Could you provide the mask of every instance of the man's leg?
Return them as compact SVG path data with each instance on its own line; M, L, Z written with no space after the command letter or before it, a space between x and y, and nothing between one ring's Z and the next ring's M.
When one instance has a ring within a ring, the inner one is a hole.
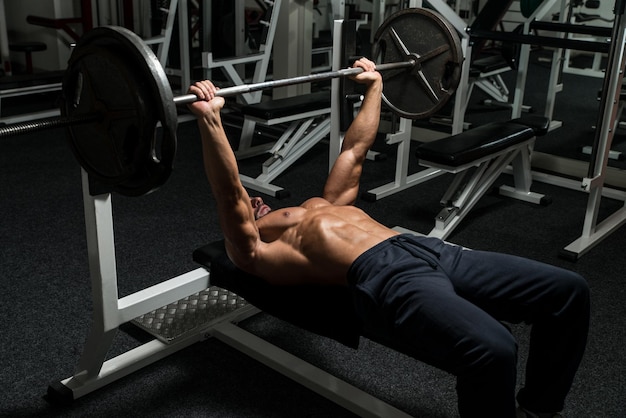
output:
M475 251L461 250L457 247L441 247L441 262L449 275L457 293L497 319L514 323L525 322L532 324L528 363L526 367L526 377L525 386L518 395L519 404L534 412L559 412L562 408L585 350L589 324L590 299L588 285L581 276L573 272L523 258L500 254Z
M366 332L384 340L390 345L424 362L456 375L460 415L470 417L483 417L506 418L515 416L515 392L517 365L517 344L508 329L481 309L456 294L452 284L443 269L437 265L437 257L418 248L411 248L411 244L399 238L392 238L393 245L366 258L360 265L356 275L361 278L354 288L356 309L363 321Z
M515 390L517 378L517 344L512 334L504 325L471 303L455 294L454 290L444 275L437 274L398 282L390 290L396 297L386 297L396 313L396 322L391 339L404 345L403 350L420 360L454 374L457 378L458 409L461 417L504 418L515 416Z

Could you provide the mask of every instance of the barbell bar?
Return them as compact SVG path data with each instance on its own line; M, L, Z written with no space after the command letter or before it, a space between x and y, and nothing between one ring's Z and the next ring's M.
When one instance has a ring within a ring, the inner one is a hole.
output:
M140 37L125 28L109 26L95 28L83 35L73 49L62 84L61 117L0 127L0 137L65 126L71 148L79 163L95 185L92 193L117 192L123 195L138 196L151 192L165 183L171 173L176 149L177 107L199 100L193 93L174 97L164 70L151 49ZM380 27L375 35L372 55L378 61L377 68L383 76L383 101L398 116L416 119L428 117L442 107L452 95L458 85L463 57L460 41L454 28L438 14L428 9L403 9L389 17ZM224 97L285 86L327 80L362 73L362 68L345 68L339 70L270 81L222 88L216 94Z
M335 78L347 77L359 74L364 71L362 68L344 68L344 69L300 76L295 77L241 85L217 89L216 96L227 97L264 90L268 90L276 88L299 84L329 80ZM394 69L408 69L416 67L416 61L411 59L401 62L386 63L376 65L377 71L382 72ZM182 105L192 103L199 99L193 94L186 94L179 96L173 98L175 105Z

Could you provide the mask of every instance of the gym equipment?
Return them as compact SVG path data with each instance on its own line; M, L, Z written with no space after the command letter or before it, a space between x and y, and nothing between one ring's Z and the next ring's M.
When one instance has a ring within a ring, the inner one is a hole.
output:
M532 14L539 6L543 1L544 0L522 0L520 3L520 10L523 16L527 18L531 16Z
M134 32L118 27L98 27L85 34L78 42L70 58L63 82L60 124L66 127L71 148L80 164L90 175L92 193L96 194L112 191L129 196L143 195L160 187L169 178L176 150L177 106L198 100L194 95L173 96L167 77L151 49ZM392 110L406 117L418 118L427 116L441 107L450 98L458 84L463 57L457 33L436 13L422 9L406 9L390 17L377 32L380 71L391 71L385 78L384 100ZM361 69L349 68L340 70L285 79L223 88L218 94L224 97L284 86L351 76L360 73ZM43 129L52 124L33 122L24 127L8 126L0 129L0 136ZM159 137L156 128L159 123L162 129Z
M587 171L587 176L582 179L581 186L589 195L581 236L561 250L560 256L574 262L611 234L616 231L626 223L626 205L620 208L604 218L600 219L600 211L602 198L607 188L606 182L608 170L607 163L616 129L624 72L626 68L626 51L624 47L626 40L626 21L624 17L626 10L626 5L622 2L616 2L614 11L615 19L612 29L611 44L602 91L591 158Z
M33 42L18 42L9 44L9 50L16 52L23 52L25 55L25 67L24 74L33 74L32 52L44 51L47 49L47 45L42 42L31 41Z
M400 116L412 119L421 119L429 117L441 108L451 97L460 80L463 55L460 41L453 26L434 12L427 9L414 8L402 10L394 14L381 25L374 37L373 56L382 55L382 62L404 61L415 62L409 71L383 73L384 87L383 100L390 109ZM418 97L412 94L418 92Z
M70 403L144 367L199 341L214 337L231 347L240 350L290 378L360 416L367 417L409 417L398 409L306 362L235 325L240 321L257 313L258 309L231 292L213 285L213 279L219 275L219 264L212 265L210 270L200 267L124 296L118 295L118 278L111 192L94 195L91 189L91 177L83 167L81 171L87 245L93 304L93 321L79 361L72 376L52 382L48 388L47 399L54 403ZM159 336L117 355L109 353L120 325L131 322L151 328L153 336L159 329ZM339 95L339 90L333 88L333 98ZM333 112L331 118L338 118L339 112ZM334 44L341 45L343 40L338 38ZM156 315L160 321L150 321ZM179 309L170 309L175 304Z
M531 115L504 122L492 122L461 133L419 145L416 152L420 165L426 167L426 171L431 176L444 173L453 173L455 177L440 201L442 208L435 218L435 226L428 235L443 239L447 238L508 167L512 167L514 186L502 185L498 189L501 195L520 200L545 206L551 203L550 197L531 191L530 166L530 151L537 137L545 135L548 131L550 120L542 116Z

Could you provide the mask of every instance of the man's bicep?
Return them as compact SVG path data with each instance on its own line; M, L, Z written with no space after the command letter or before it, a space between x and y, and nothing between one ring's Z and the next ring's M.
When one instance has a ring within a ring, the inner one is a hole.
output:
M358 194L360 177L362 171L362 167L356 159L352 152L346 151L340 154L332 168L325 185L323 197L334 205L352 205L356 200Z

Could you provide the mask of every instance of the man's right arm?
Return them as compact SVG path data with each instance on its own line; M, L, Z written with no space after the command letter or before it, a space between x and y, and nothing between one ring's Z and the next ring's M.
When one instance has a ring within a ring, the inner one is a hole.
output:
M225 100L221 97L215 97L216 89L210 81L204 81L193 84L188 91L201 99L189 105L190 110L198 117L198 124L201 136L205 171L215 198L217 205L221 228L225 238L227 252L234 263L243 268L254 260L260 241L259 233L248 193L241 183L236 158L223 128L220 113Z

